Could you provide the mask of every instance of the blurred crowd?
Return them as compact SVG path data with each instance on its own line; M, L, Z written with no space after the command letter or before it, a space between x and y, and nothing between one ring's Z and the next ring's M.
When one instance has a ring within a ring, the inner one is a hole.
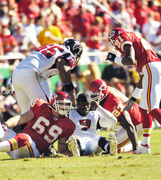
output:
M125 24L129 29L139 33L157 50L161 52L161 0L0 0L0 57L4 55L8 55L11 57L17 55L26 56L34 49L42 45L50 43L55 43L62 44L65 39L70 38L74 38L82 42L84 49L84 55L82 58L83 64L88 64L87 69L81 73L79 65L72 72L73 81L78 92L84 90L78 82L80 81L86 89L90 81L99 78L104 79L109 85L117 88L129 97L139 79L139 75L134 68L127 69L121 66L113 64L107 65L101 73L99 68L99 64L104 63L105 56L99 55L103 52L108 52L107 35L112 28ZM16 103L15 95L5 97L0 92L0 119L7 119L8 117L20 112L19 108ZM11 60L3 58L0 61L0 68L10 67L11 72L20 61L17 59ZM3 91L7 81L3 76L0 76L0 91ZM59 81L56 85L55 89L61 89L62 85Z

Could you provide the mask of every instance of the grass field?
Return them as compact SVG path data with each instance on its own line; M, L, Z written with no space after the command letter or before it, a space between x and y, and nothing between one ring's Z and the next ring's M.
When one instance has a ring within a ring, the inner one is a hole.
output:
M151 142L151 154L136 155L128 154L119 154L116 156L112 156L108 155L100 156L82 157L78 158L70 157L59 156L54 158L29 158L17 160L11 160L9 156L5 153L0 153L0 180L46 180L50 179L63 180L130 180L128 179L137 180L161 180L161 129L155 129L152 131Z

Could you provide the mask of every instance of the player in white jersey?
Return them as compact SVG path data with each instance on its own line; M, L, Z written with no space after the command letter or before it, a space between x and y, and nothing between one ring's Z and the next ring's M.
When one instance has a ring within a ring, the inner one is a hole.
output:
M91 107L90 103L85 93L79 94L79 95L77 99L77 109L75 110L71 110L69 116L69 117L76 125L76 129L72 137L73 144L74 144L72 152L74 151L78 152L81 156L85 155L89 155L94 153L98 153L100 151L104 151L109 154L114 155L117 153L117 143L115 137L116 136L110 135L109 139L106 139L105 137L97 135L97 130L103 127L111 126L111 120L108 120L101 116L101 114L96 111L90 111L90 107ZM76 147L75 144L75 139L78 144L80 152L76 149L74 149ZM70 146L72 146L72 144L70 141Z
M60 78L64 86L64 90L70 94L74 106L76 101L74 86L71 79L70 70L74 68L81 56L83 49L81 43L74 39L68 39L62 45L54 44L49 44L36 49L35 51L31 52L31 54L21 61L13 72L12 77L12 83L15 90L17 100L19 105L21 109L21 114L29 110L30 106L36 100L34 99L40 98L44 100L49 102L50 97L51 99L51 94L48 83L47 84L47 79L59 73Z

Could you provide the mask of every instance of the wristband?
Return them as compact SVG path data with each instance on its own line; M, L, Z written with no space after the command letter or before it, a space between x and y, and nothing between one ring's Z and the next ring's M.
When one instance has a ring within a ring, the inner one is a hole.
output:
M137 100L139 98L143 90L144 89L137 88L137 86L133 92L132 97L136 98Z
M135 102L137 99L133 97L132 97L129 99Z
M64 89L64 91L69 92L73 90L74 88L74 86L72 82L68 83L63 85Z
M123 58L119 57L116 56L114 60L114 62L120 65L124 65L122 63L122 59Z

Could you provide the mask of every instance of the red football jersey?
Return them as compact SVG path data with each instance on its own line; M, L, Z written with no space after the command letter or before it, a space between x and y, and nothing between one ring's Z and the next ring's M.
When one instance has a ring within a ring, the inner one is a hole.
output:
M75 124L68 118L57 118L53 116L52 110L48 103L40 99L38 99L34 105L30 108L33 112L35 116L35 117L32 121L28 122L23 131L21 132L24 133L25 133L29 135L35 143L37 148L40 153L44 152L49 146L57 140L64 137L68 137L72 135L75 129Z
M123 113L124 106L123 103L128 100L128 98L118 90L113 88L109 86L108 87L108 92L109 92L107 96L101 103L101 104L103 107L105 109L109 111L117 118ZM139 105L136 103L135 102L132 109L128 111L131 117L131 119L133 123L135 126L141 123L142 123L142 119L141 114L139 110Z
M140 73L142 71L142 67L147 63L151 62L160 61L156 54L153 51L146 41L142 38L136 35L135 33L131 32L124 31L121 27L116 38L115 44L115 48L122 54L123 57L123 46L126 44L130 44L134 47L135 53L135 58L137 62L137 68Z

